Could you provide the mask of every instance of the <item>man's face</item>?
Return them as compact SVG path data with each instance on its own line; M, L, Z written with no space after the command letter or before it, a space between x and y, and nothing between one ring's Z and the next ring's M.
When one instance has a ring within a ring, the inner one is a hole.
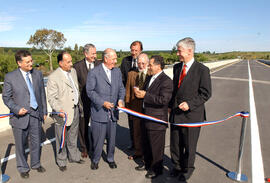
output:
M91 47L87 50L89 51L84 53L85 57L88 62L94 62L96 60L97 56L96 52L96 48Z
M59 62L60 67L65 71L71 71L72 66L73 66L72 62L72 58L71 55L66 53L66 54L63 55L63 57L62 61Z
M138 44L131 46L131 55L135 60L141 52L141 49L139 44Z
M154 59L150 59L149 65L148 68L149 66L148 70L150 75L154 75L161 71L161 66L159 65L154 64Z
M117 56L115 52L110 52L109 56L107 57L105 57L105 59L104 63L107 68L110 69L114 68L116 63L117 63Z
M28 57L22 57L21 61L19 61L17 62L19 66L23 71L28 72L32 70L32 67L33 61L31 56L26 56Z
M177 49L177 56L178 56L180 61L184 61L190 57L192 53L192 49L188 48L185 48L181 46L178 46Z
M139 71L143 71L144 70L148 67L148 63L145 58L140 58L140 60L139 58L137 62Z

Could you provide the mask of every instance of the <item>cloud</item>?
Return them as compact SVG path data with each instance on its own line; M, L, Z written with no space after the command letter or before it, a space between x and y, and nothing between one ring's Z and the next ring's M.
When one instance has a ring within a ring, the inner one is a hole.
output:
M0 11L0 32L9 31L13 29L13 24L17 18L13 16L10 16L4 13L1 13Z

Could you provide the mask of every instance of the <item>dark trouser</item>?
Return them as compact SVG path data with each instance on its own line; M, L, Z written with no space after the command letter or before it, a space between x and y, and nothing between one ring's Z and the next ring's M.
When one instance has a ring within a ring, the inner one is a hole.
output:
M134 117L133 120L133 126L134 134L133 132L134 147L135 151L134 155L138 156L142 156L143 155L142 144L142 132L141 123L141 119L137 118Z
M79 131L78 135L80 144L80 151L82 152L86 152L91 151L90 146L91 146L92 138L89 139L88 137L89 135L88 133L92 134L90 133L92 132L88 130L91 128L88 128L89 120L90 116L84 114L84 117L80 117L79 124Z
M161 173L163 169L163 160L165 144L165 136L166 130L150 130L145 128L144 121L142 124L142 136L143 152L146 170L152 170L157 173Z
M39 118L35 117L34 117L30 115L28 127L25 129L21 129L14 127L12 128L15 141L16 157L17 168L20 173L27 172L30 170L27 160L25 152L26 146L28 142L28 135L30 138L30 148L31 164L31 168L36 168L40 167L40 157L41 129L41 122ZM31 112L32 108L31 110L30 108L30 114Z
M117 123L112 121L108 121L107 123L98 122L94 121L91 121L92 132L93 142L93 152L92 161L95 163L99 163L99 161L101 157L104 143L106 137L107 145L107 161L110 162L114 162L115 143L116 131L116 125Z
M195 168L194 166L196 149L199 136L200 132L200 127L189 128L185 127L180 127L172 125L171 126L170 149L171 153L171 157L173 165L174 168L190 175L192 174Z
M134 146L134 132L133 123L133 119L129 117L131 116L129 115L128 115L128 123L130 131L130 136L131 144L130 144L133 148Z

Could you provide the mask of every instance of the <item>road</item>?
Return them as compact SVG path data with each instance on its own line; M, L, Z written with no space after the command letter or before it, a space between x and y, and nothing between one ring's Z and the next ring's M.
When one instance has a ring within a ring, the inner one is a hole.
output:
M248 177L248 182L258 183L263 181L264 177L270 176L270 142L268 133L270 129L268 114L270 107L270 99L268 95L270 88L270 67L255 61L243 61L226 67L211 74L213 95L206 105L207 116L207 120L210 121L222 119L240 111L252 111L256 110L256 114L251 113L251 117L247 119L246 139L244 144L244 148L242 172ZM147 180L144 178L145 172L138 172L133 169L137 166L136 162L128 160L127 157L131 152L126 150L129 143L129 139L126 114L121 113L117 131L117 141L115 157L118 168L112 171L106 162L102 158L99 164L99 169L95 171L90 169L90 161L88 158L85 164L81 165L73 164L68 163L66 172L60 172L55 162L55 143L53 143L43 146L41 160L42 164L47 170L45 174L40 174L35 171L30 171L30 177L27 181L20 178L19 174L16 170L16 163L15 159L11 159L2 163L2 170L12 178L9 182L16 183L24 182L33 183L59 183L57 182L74 183L146 183L150 182L157 183L171 183L178 182L177 179L169 180L166 178L172 166L170 161L169 142L169 130L167 130L166 139L164 170L163 175L153 180ZM195 165L196 169L192 177L188 182L193 183L228 183L235 182L226 177L226 173L236 170L242 118L238 117L220 124L202 127L200 138L198 144L196 161ZM14 141L11 130L0 133L0 157L6 157L14 155ZM54 138L52 120L48 118L43 128L45 142L45 137L49 139ZM253 88L255 105L252 110L251 103L249 80L251 74L253 81ZM256 133L256 123L258 123L258 133ZM254 117L258 117L256 121L251 121ZM250 65L250 76L248 69ZM257 147L261 144L261 148ZM263 170L259 168L263 166Z

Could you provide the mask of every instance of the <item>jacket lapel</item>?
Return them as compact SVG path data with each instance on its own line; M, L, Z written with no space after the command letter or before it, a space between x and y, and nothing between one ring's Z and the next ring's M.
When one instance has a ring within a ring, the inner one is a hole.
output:
M100 72L101 78L102 76L104 80L110 85L111 85L111 84L104 69L101 63L100 66ZM112 75L112 71L111 74ZM112 77L113 76L111 76L111 77Z
M151 89L156 87L156 85L160 83L159 81L163 74L164 74L163 70L161 74L160 72L160 75L156 78L155 79L150 86L151 87L148 87L147 91L150 91ZM153 77L153 76L152 75L152 77ZM149 82L150 82L150 81L149 80Z
M195 68L196 68L197 62L195 61L194 60L193 64L192 64L190 69L189 69L187 74L182 81L181 86L180 84L180 88L185 85L186 82L188 82L188 79L189 81L192 76Z
M24 78L22 73L21 72L19 68L18 67L17 72L18 83L22 83L25 89L29 92L27 84Z
M70 81L69 81L63 72L63 70L62 72L60 66L57 70L59 76L59 80L60 79L66 84L70 87L72 88Z

